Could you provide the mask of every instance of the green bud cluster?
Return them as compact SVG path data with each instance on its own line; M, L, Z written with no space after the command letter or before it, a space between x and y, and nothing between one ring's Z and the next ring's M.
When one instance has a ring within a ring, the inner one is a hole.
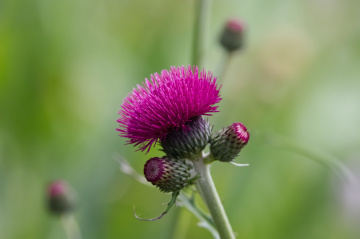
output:
M240 123L235 123L211 135L212 128L208 121L199 116L194 118L187 124L185 128L179 128L168 133L165 138L160 142L166 155L161 158L157 157L149 159L146 163L144 169L144 173L147 180L164 192L177 192L193 182L192 173L192 160L196 160L209 142L210 144L210 150L212 158L224 162L229 162L233 161L240 151L247 143L249 139L249 134L245 126Z

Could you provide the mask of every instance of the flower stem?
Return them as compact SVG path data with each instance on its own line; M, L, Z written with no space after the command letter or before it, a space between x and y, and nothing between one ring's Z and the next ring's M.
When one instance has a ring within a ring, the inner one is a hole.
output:
M219 196L216 189L210 173L210 164L204 164L204 158L200 157L199 159L193 161L195 172L201 177L196 181L196 185L200 195L206 204L212 217L221 239L234 239L235 237L231 226L224 209Z
M196 0L196 7L195 15L193 39L192 60L192 64L201 67L202 61L202 57L205 51L206 46L205 42L208 29L209 19L210 18L211 0Z
M67 238L70 239L81 239L81 233L78 225L73 215L62 215L60 219L63 227L67 235Z
M200 221L198 225L205 228L213 235L214 239L220 239L219 235L211 217L197 206L194 199L193 195L189 197L189 196L182 192L179 197L180 203L181 201L180 205L187 208L193 215L197 217Z
M225 50L220 60L218 68L218 74L217 72L218 79L220 79L222 80L222 84L224 84L226 74L229 68L230 62L233 57L234 54L231 52L225 52Z

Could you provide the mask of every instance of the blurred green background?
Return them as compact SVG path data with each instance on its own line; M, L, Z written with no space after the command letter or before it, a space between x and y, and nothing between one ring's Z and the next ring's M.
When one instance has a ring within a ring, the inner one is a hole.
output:
M140 174L147 158L163 155L160 151L153 150L147 155L137 151L116 134L117 114L123 99L133 88L151 74L173 66L190 64L195 1L137 0L130 1L100 0L55 1L51 0L1 0L0 8L0 239L44 238L55 239L65 238L65 233L56 217L49 215L45 209L45 188L50 180L65 179L77 191L78 205L75 215L85 239L114 238L211 238L210 232L197 226L198 220L183 208L174 208L161 220L154 222L136 221L132 212L134 204L140 217L154 217L161 213L171 196L140 184L121 172L115 159L123 155ZM288 0L232 1L213 1L207 54L203 66L217 75L218 65L224 54L217 41L226 18L238 16L247 22L246 48L230 60L228 71L218 82L222 84L220 112L209 118L217 130L234 122L244 122L251 134L249 144L245 147L237 161L241 163L251 163L249 167L238 168L225 163L213 163L212 172L226 211L239 238L269 239L312 238L357 238L360 234L360 202L359 189L346 183L327 168L309 158L271 144L272 137L282 136L338 158L352 169L355 175L360 175L360 2L356 0Z

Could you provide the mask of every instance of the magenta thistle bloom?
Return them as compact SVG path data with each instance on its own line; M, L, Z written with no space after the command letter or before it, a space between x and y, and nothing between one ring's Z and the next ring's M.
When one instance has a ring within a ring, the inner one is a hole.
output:
M120 118L116 121L120 124L117 130L120 131L120 136L128 138L128 143L139 147L140 150L150 150L151 146L160 140L163 140L169 132L180 128L186 130L186 124L194 117L204 115L211 115L212 112L218 112L216 104L221 100L216 82L216 78L213 77L211 72L205 72L205 69L199 73L197 67L191 68L191 66L186 67L182 66L177 68L171 67L170 71L164 70L160 74L156 73L151 76L150 80L146 79L142 86L138 85L124 100L119 112Z

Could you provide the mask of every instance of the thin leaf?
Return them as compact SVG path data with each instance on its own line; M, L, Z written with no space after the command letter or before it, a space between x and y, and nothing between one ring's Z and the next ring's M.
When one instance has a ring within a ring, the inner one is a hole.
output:
M135 212L135 208L134 206L134 210L133 210L135 218L139 220L146 221L155 221L161 219L172 207L174 205L179 194L179 191L175 192L173 192L172 195L171 201L169 202L167 207L165 211L159 216L158 217L149 219L143 218L138 217Z

